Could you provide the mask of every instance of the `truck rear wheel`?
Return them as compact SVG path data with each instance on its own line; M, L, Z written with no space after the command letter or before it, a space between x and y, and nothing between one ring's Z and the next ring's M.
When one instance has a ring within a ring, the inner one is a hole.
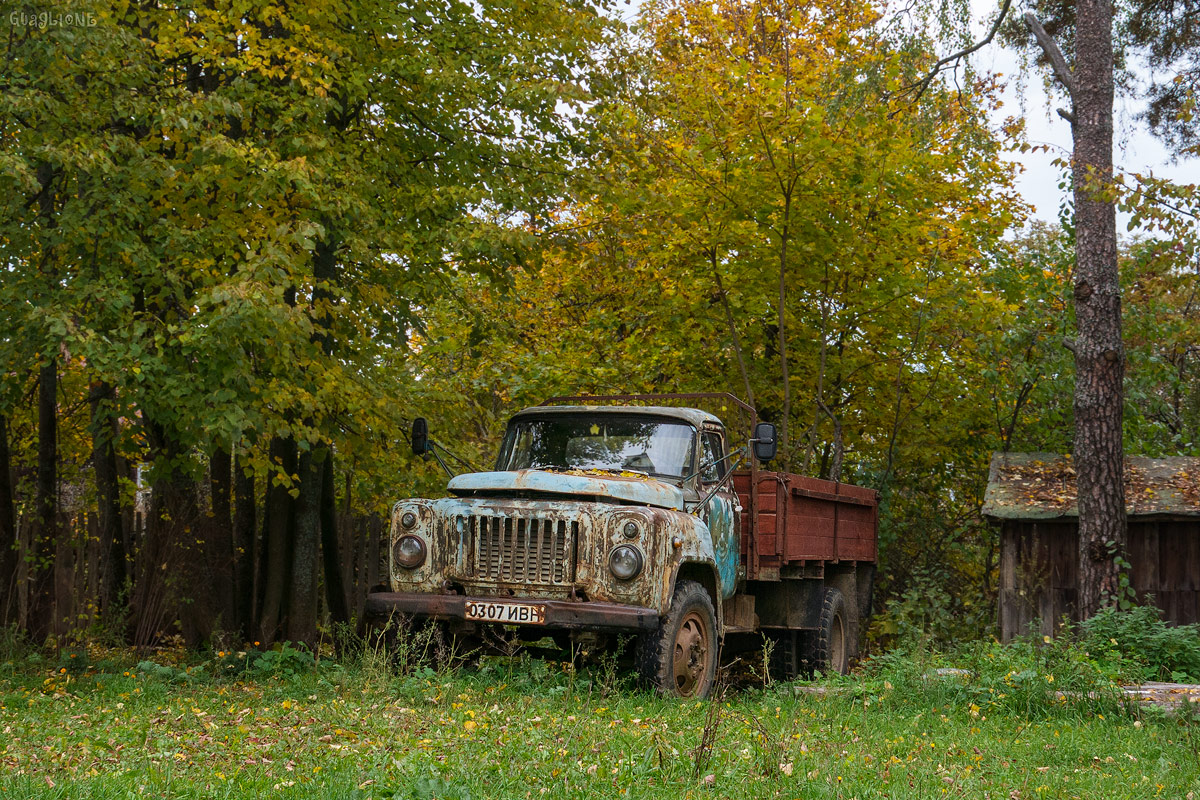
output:
M709 595L701 585L693 581L680 580L676 586L669 612L654 632L644 635L638 645L637 662L640 676L664 695L685 698L706 698L712 690L718 658L715 611Z
M844 595L837 589L831 587L825 589L818 629L811 635L807 656L807 660L812 668L846 675L849 670L849 629Z
M784 630L768 634L768 640L771 644L770 657L768 668L771 680L781 682L793 680L801 675L802 669L800 654L801 646L801 632L793 630Z

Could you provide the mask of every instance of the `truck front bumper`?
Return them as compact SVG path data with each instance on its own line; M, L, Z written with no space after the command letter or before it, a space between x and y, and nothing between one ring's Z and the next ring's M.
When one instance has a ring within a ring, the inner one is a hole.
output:
M467 604L505 601L525 603L544 607L544 624L531 626L560 630L593 630L600 629L634 631L652 631L660 624L657 610L636 606L604 602L501 598L415 593L377 592L368 595L365 606L365 616L386 619L395 614L441 620L477 622L466 618Z

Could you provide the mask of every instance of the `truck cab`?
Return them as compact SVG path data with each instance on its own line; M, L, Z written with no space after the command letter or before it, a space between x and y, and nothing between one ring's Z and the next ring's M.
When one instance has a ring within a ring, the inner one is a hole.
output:
M736 588L741 507L727 477L730 468L724 427L717 417L697 409L650 406L539 406L520 412L510 420L494 470L453 476L447 486L450 498L402 500L393 507L391 527L390 592L371 595L367 609L377 615L397 612L447 622L455 633L469 636L485 625L514 624L539 637L555 632L592 642L601 634L638 634L638 664L656 686L682 696L707 693L715 671L723 602ZM661 641L664 618L669 617L677 594L685 601L670 649Z

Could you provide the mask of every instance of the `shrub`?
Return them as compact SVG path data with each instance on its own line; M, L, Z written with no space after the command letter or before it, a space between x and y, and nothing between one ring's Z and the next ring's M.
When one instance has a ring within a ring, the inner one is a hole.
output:
M906 645L918 641L926 641L937 647L948 647L954 643L978 639L989 634L995 628L995 614L993 606L983 598L977 597L972 600L970 594L951 591L947 587L953 584L952 576L944 569L914 570L905 592L890 600L882 612L876 615L871 624L869 635L871 642L886 648Z
M1172 626L1162 620L1159 610L1152 606L1138 606L1126 611L1105 609L1082 624L1081 644L1096 660L1108 664L1125 682L1139 682L1147 680L1200 681L1200 625Z

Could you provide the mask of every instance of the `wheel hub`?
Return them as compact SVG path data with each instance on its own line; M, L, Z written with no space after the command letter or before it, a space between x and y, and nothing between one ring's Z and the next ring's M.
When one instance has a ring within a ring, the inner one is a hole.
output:
M697 688L707 675L710 652L708 641L708 633L699 615L693 612L684 618L680 625L675 640L673 664L675 685L680 696L689 696L695 693Z

